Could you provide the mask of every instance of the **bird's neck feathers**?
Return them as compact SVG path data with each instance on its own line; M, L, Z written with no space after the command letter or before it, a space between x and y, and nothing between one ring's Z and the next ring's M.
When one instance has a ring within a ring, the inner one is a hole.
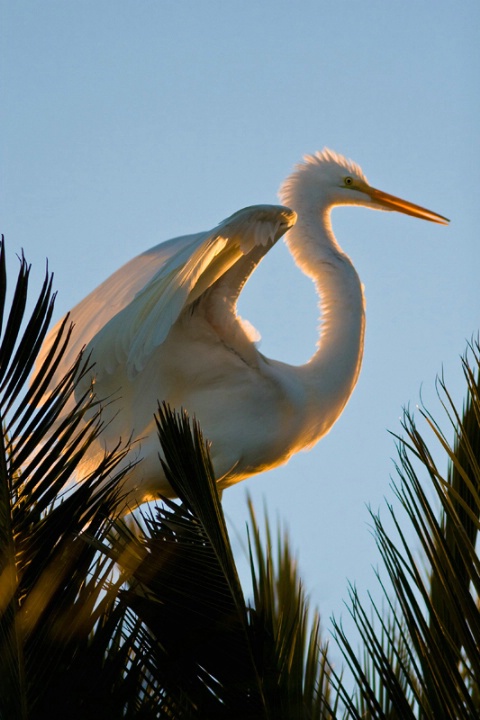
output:
M304 389L307 409L303 434L313 444L330 429L341 413L357 382L362 359L365 324L365 305L362 285L350 259L340 248L333 233L330 220L331 203L315 190L315 182L308 182L308 166L301 166L282 187L281 194L282 202L297 212L298 218L296 225L290 229L286 237L286 242L297 264L314 282L319 300L319 334L316 351L306 364L297 368L297 377Z

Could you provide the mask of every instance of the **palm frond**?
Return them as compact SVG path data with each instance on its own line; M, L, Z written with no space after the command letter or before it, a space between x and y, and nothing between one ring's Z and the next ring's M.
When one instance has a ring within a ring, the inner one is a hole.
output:
M249 543L251 572L253 588L253 604L249 611L250 637L254 648L256 665L261 678L267 704L272 716L280 720L323 719L336 717L339 697L333 689L330 665L327 658L328 645L320 643L320 616L315 611L311 620L309 616L309 603L299 577L296 561L291 552L288 535L278 530L275 551L269 520L265 517L263 540L251 501L249 501L251 535Z
M177 415L164 405L159 412L158 424L167 478L181 500L181 504L165 500L153 510L141 512L142 536L119 527L119 535L113 545L118 563L132 573L131 589L123 594L122 602L142 624L141 642L133 651L144 659L145 684L157 695L165 717L186 718L266 718L260 685L248 642L246 608L231 549L207 449L197 423L191 427L187 414Z
M0 344L0 408L2 427L0 450L0 667L0 717L8 719L46 717L46 707L58 709L57 716L77 717L62 705L62 684L55 682L60 676L71 677L81 648L88 649L89 637L99 619L98 608L102 598L102 584L96 582L105 568L90 545L82 539L86 529L101 536L107 531L118 502L120 477L112 474L124 451L109 454L82 484L68 489L74 483L74 474L92 438L101 430L101 420L94 400L85 397L76 403L64 422L58 423L59 413L73 394L75 376L85 371L87 362L80 356L62 382L41 401L70 338L67 323L63 324L50 353L29 388L26 383L39 349L45 337L53 309L52 278L47 271L39 297L30 316L25 318L30 269L22 255L16 287L7 317L5 255L3 240L0 247L0 298L2 334ZM80 419L92 415L85 429L80 430ZM70 697L69 704L74 707L76 698Z
M336 634L357 684L357 704L348 706L352 717L386 718L476 718L480 715L479 692L480 666L480 614L478 601L480 584L480 563L476 546L478 533L480 504L480 442L479 349L477 345L472 351L473 360L463 362L469 398L462 414L455 408L444 381L439 381L439 391L449 424L454 431L454 441L450 443L430 413L423 409L421 415L440 444L445 456L445 472L440 471L410 412L405 411L402 424L405 436L398 438L399 461L397 467L399 481L393 485L397 501L404 512L410 526L407 530L393 505L388 506L396 533L388 532L379 515L372 514L375 537L394 595L395 601L387 600L387 617L372 604L375 617L369 617L356 593L351 593L351 612L361 636L365 651L364 662L358 659L339 623L335 623ZM412 541L408 530L412 530L422 552L419 558L412 549ZM432 490L441 510L440 515L429 496Z
M254 594L252 606L245 603L231 549L206 443L196 422L191 423L185 413L178 415L165 406L160 407L158 423L166 476L181 500L180 504L167 500L147 511L142 509L136 526L127 527L124 521L115 523L116 536L104 549L131 575L130 588L120 596L138 641L130 649L143 673L143 693L158 704L159 717L192 718L274 718L280 720L335 718L338 695L330 707L330 676L325 647L321 646L318 614L309 622L306 598L285 535L278 538L278 562L274 562L270 547L263 554L259 530L251 506L252 542L251 553Z

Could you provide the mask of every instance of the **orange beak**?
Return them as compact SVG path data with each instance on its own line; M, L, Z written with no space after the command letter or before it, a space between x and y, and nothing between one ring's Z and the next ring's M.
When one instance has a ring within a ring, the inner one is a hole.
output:
M418 205L389 194L375 188L368 187L364 190L372 199L376 204L386 209L401 212L419 218L444 225L447 225L450 221L445 217Z

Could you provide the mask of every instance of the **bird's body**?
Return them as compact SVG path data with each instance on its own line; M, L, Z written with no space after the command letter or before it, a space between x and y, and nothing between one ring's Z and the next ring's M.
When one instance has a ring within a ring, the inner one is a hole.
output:
M126 461L140 460L127 475L126 487L134 501L141 502L157 494L171 495L158 459L159 447L154 415L159 402L166 401L175 409L183 408L198 419L205 435L211 442L211 453L216 476L222 488L284 462L294 453L317 442L338 419L356 384L362 360L365 316L362 286L352 263L337 245L329 220L330 209L337 204L361 204L377 209L395 209L440 223L447 221L439 215L370 188L357 165L326 150L308 158L285 183L280 194L286 206L255 206L239 211L211 231L169 240L136 257L117 271L70 312L74 326L70 347L57 372L57 381L69 368L84 345L93 362L92 375L84 377L77 388L77 398L83 394L92 380L96 398L106 402L103 413L106 426L87 457L82 470L85 474L121 439L134 441ZM299 267L313 279L320 299L321 329L316 351L304 366L292 366L265 357L252 342L251 329L236 315L236 302L246 280L270 248L288 230L287 243ZM53 329L38 361L42 362L57 331Z

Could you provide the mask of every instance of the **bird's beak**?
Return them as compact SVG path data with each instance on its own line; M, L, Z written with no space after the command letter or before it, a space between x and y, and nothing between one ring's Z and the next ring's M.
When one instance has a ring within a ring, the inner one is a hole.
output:
M447 218L415 204L386 193L377 189L369 187L367 192L375 203L383 209L401 212L416 217L444 225L446 225L450 222Z

